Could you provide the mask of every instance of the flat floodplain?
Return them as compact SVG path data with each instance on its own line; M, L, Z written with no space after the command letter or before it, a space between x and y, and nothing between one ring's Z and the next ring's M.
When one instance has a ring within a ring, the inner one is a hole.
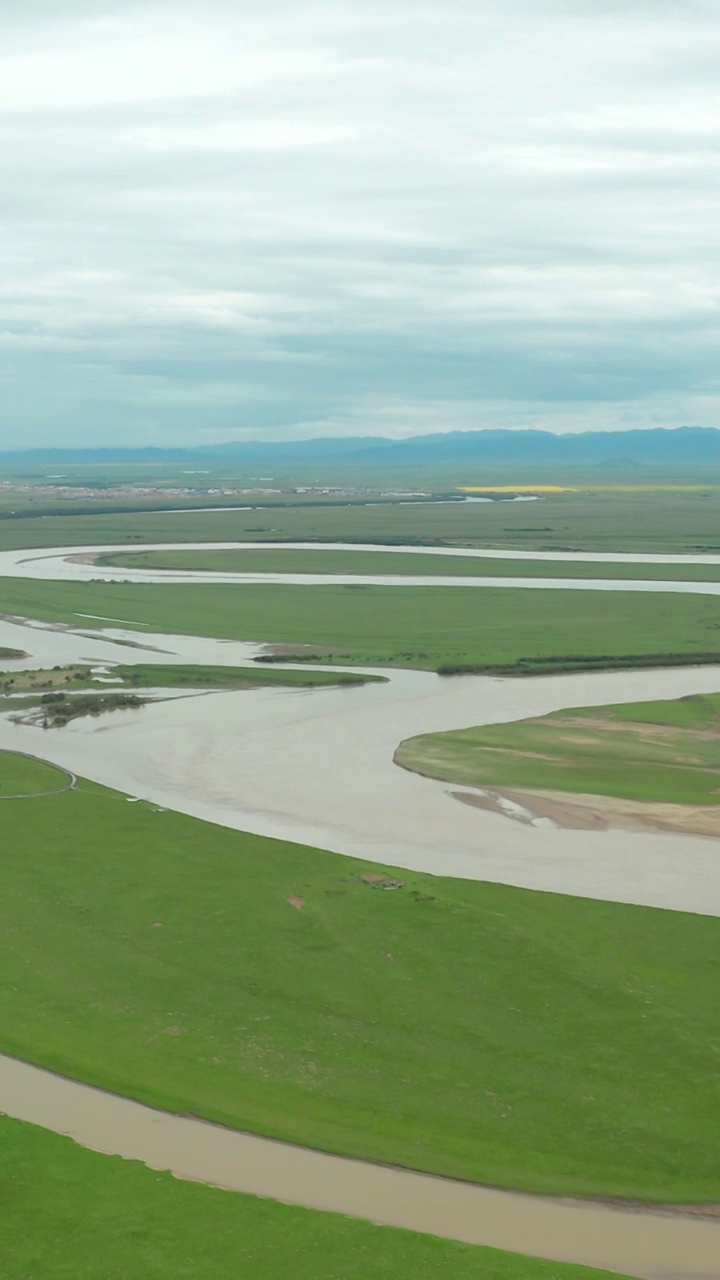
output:
M696 488L660 489L640 483L628 490L583 488L576 477L525 469L501 476L499 481L516 490L545 486L540 500L533 502L384 502L365 505L360 501L306 499L291 494L257 507L260 498L249 496L245 502L256 509L227 511L193 510L190 503L187 510L149 510L147 502L133 501L131 510L109 511L98 501L78 505L58 500L49 503L29 498L24 504L13 494L0 499L0 549L107 543L257 540L270 542L299 541L480 546L513 549L567 551L573 550L720 553L720 511L717 468ZM471 469L442 477L406 474L403 484L414 488L426 485L451 493L459 485L492 484L492 476L479 476ZM564 492L547 492L547 486L566 483ZM178 507L178 501L170 499L164 506Z
M463 666L505 664L521 659L552 658L575 655L611 657L676 653L707 662L720 648L720 598L659 593L534 590L507 588L472 590L462 587L328 586L188 584L178 585L36 581L0 578L4 614L94 628L105 619L166 634L172 633L312 647L319 660L342 665L392 665L434 670L450 662Z
M125 552L97 557L97 565L135 569L198 570L247 573L345 574L452 575L463 577L584 577L614 579L713 581L720 579L720 564L636 564L522 560L483 558L470 559L461 557L351 550L297 550L273 547L260 550L248 550Z
M296 845L225 830L82 781L77 792L4 806L2 928L7 939L0 1047L22 1058L175 1112L197 1114L235 1127L327 1150L507 1187L564 1194L624 1196L662 1201L718 1200L718 1080L713 1047L718 1013L715 973L720 925L716 919L401 872Z
M687 696L681 699L596 708L573 708L541 718L422 736L402 743L396 755L398 763L434 777L476 786L526 788L599 795L652 804L658 802L682 805L720 806L720 694Z

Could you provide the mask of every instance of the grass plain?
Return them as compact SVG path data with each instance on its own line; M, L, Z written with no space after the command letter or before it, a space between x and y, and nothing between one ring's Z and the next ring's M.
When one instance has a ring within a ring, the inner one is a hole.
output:
M718 1200L717 952L720 924L716 919L386 870L401 889L362 879L384 869L329 853L215 827L82 781L78 790L42 800L7 802L3 810L3 884L0 918L5 944L0 1047L22 1058L173 1111L196 1113L229 1125L333 1151L531 1191L683 1201Z
M186 1182L136 1163L84 1150L66 1138L0 1116L0 1182L4 1209L0 1226L4 1280L99 1280L167 1280L288 1280L397 1280L400 1276L424 1280L612 1280L608 1273L533 1259L447 1241Z
M720 804L720 694L688 696L682 699L597 708L574 708L535 719L416 737L402 743L396 753L396 762L407 768L440 779L478 786L538 789L609 796L630 800L707 806Z
M375 867L202 824L82 782L79 793L3 805L3 893L0 906L7 955L0 1042L10 1052L150 1102L316 1146L530 1190L674 1200L717 1200L716 966L717 920L398 873L404 887L387 892L361 879ZM586 1280L597 1273L456 1246L184 1184L0 1118L10 1213L2 1216L4 1274L11 1280L96 1280L99 1257L107 1280L262 1276L320 1280L406 1275L502 1280ZM416 591L395 599L384 589L321 589L126 588L0 581L0 611L81 625L84 610L163 630L322 646L327 659L423 666L572 652L714 650L720 609L707 599L523 592ZM717 494L711 487L699 493L562 493L533 503L343 506L284 501L253 511L159 514L140 501L126 514L58 503L10 514L15 495L0 499L0 548L196 540L403 542L555 550L720 551ZM41 784L41 767L0 756L0 796L15 767L31 787ZM550 577L550 565L534 565L528 572Z
M665 491L638 488L631 492L588 488L548 495L535 502L362 503L285 495L255 509L155 511L139 500L131 511L111 511L105 503L32 502L24 495L0 494L0 549L111 543L214 541L342 541L482 546L517 549L720 553L720 510L716 473L706 478L707 488L690 491L681 488ZM539 471L537 475L501 476L507 484L554 479ZM458 474L446 480L446 488L475 482L475 476ZM414 477L408 472L403 482L412 484ZM175 498L164 506L182 506Z
M61 789L68 780L66 772L47 763L34 760L16 753L0 750L0 799L19 796L28 797L40 795Z
M95 627L104 620L163 633L190 634L301 646L314 645L321 661L341 665L387 665L435 670L450 663L462 666L505 664L522 659L556 658L563 655L611 658L626 655L687 655L689 660L720 651L720 598L662 593L413 586L324 585L144 584L36 581L0 578L0 602L3 613L82 626L90 614Z
M476 559L448 556L378 552L318 550L301 551L274 547L258 550L124 552L98 558L98 565L148 569L256 573L339 574L372 575L384 574L477 577L503 577L584 578L713 581L720 579L720 564L667 565L594 563L590 562Z

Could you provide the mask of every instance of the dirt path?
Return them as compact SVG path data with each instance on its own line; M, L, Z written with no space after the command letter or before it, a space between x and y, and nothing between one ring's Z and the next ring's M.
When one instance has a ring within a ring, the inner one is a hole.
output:
M0 1109L7 1115L67 1135L87 1148L140 1161L153 1169L170 1170L178 1177L447 1238L564 1262L587 1265L648 1280L720 1280L720 1219L698 1214L617 1208L606 1205L523 1195L333 1156L234 1131L191 1118L174 1116L55 1075L0 1054Z
M58 765L53 764L44 758L22 751L8 751L4 753L15 755L55 769L66 777L65 785L50 791L1 795L0 800L15 800L45 798L58 795L77 788L78 778L73 772Z

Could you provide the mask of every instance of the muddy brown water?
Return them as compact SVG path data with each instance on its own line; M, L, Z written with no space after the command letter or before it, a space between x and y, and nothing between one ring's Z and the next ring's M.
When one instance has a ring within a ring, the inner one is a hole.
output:
M523 1195L327 1154L231 1130L192 1118L171 1115L56 1075L11 1058L0 1055L0 1107L7 1115L71 1137L86 1148L139 1161L155 1170L167 1170L181 1178L450 1239L568 1263L582 1264L647 1280L720 1280L720 1219Z
M446 786L414 777L391 764L399 739L418 733L524 717L570 706L674 696L720 688L720 670L696 670L545 678L528 683L475 678L448 683L424 672L390 672L389 685L301 694L275 689L147 707L142 725L119 712L110 724L84 724L42 738L42 756L106 784L212 821L420 870L720 915L720 872L715 841L667 835L588 832L581 848L570 832L527 827L455 803ZM0 1109L10 1115L72 1137L84 1146L171 1171L179 1177L453 1239L654 1280L720 1280L720 1219L519 1195L314 1152L157 1111L0 1056ZM128 661L127 645L138 633L105 632L94 635L36 624L26 627L4 623L34 654L27 667L65 661ZM142 660L238 663L251 661L259 647L182 637L149 637L160 649ZM97 568L65 564L61 558L77 548L43 553L4 553L0 568L14 576L76 578L97 573ZM3 746L40 748L40 731L0 722ZM637 589L637 583L565 582L567 588ZM720 584L673 584L672 589L720 592ZM667 563L689 562L696 557L661 557ZM577 560L627 559L590 554ZM278 750L287 766L277 779Z

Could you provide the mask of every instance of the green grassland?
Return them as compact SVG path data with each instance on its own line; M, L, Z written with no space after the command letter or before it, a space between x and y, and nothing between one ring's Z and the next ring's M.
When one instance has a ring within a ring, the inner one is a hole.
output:
M535 719L416 737L402 743L396 753L396 762L409 769L446 780L477 786L523 788L594 794L644 802L657 802L707 806L720 804L720 694L691 696L676 700L597 708L575 708Z
M113 675L117 675L128 685L151 687L202 688L218 690L249 689L262 686L304 688L318 688L383 682L383 677L356 673L338 673L307 670L247 667L230 668L207 665L186 665L180 664L158 665L148 664L122 665L112 668Z
M64 771L46 763L37 761L13 752L0 751L0 800L8 797L31 796L59 790L67 784L68 776Z
M178 1180L135 1163L85 1150L64 1137L0 1116L0 1181L3 1209L0 1231L4 1280L183 1280L350 1280L498 1280L612 1280L608 1273L533 1259L370 1224L334 1214L313 1211Z
M384 869L394 887L362 878L383 868L313 849L216 827L81 781L78 790L42 800L7 802L3 807L1 926L5 947L0 1015L0 1049L66 1074L180 1113L196 1113L227 1124L323 1149L504 1186L555 1193L615 1195L677 1201L717 1200L720 1100L716 1058L718 921L710 918Z
M0 603L4 613L56 622L98 626L97 617L163 633L194 634L271 643L314 646L322 661L342 665L395 665L434 670L452 663L463 667L572 655L610 659L624 655L687 655L689 662L720 652L720 598L659 593L413 586L324 585L198 584L76 583L0 579Z
M134 665L114 665L108 668L111 677L119 682L115 687L221 690L236 690L267 686L306 688L356 685L371 682L382 682L382 677L372 675L258 667L221 667L208 665L158 664L139 663ZM47 692L94 689L100 692L108 687L97 681L88 666L80 664L43 670L31 670L0 673L0 696L31 692L41 695Z
M125 552L98 558L97 565L137 569L186 570L219 572L376 575L383 574L476 577L502 577L583 578L717 581L720 577L720 564L700 565L621 564L561 561L504 560L383 552L316 550L292 550L288 548L264 548L260 550Z
M640 489L635 492L584 490L548 495L534 503L384 503L377 505L322 503L288 497L255 510L154 512L135 502L135 510L124 514L105 510L103 502L88 503L81 515L76 505L57 503L50 510L70 513L47 515L39 505L34 516L27 515L27 504L0 505L0 549L110 543L126 544L165 541L340 541L456 545L524 549L674 552L720 552L720 506L715 476L707 479L707 489L662 491ZM449 484L479 484L491 479L474 471L455 475ZM516 479L528 484L534 477L525 473ZM557 482L559 477L544 475L544 481ZM169 505L181 505L174 498Z

